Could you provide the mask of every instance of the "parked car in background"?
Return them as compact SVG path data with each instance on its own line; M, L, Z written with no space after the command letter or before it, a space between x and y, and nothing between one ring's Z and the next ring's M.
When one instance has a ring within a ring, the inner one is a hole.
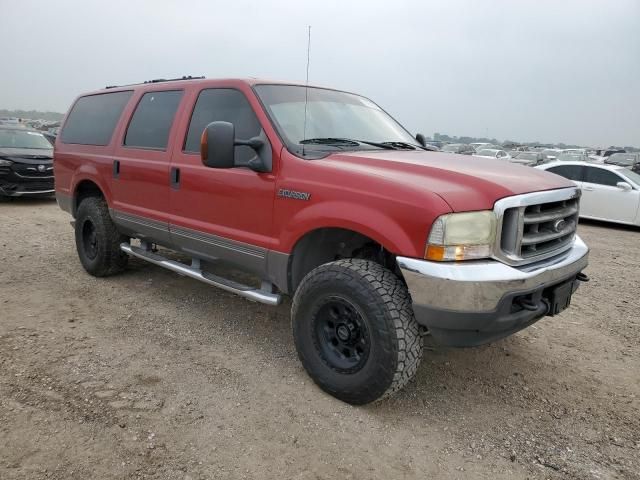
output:
M556 160L560 155L562 151L558 149L552 149L546 148L548 149L544 149L539 153L542 153L545 158L545 161L548 162Z
M492 144L488 143L479 142L476 142L468 144L473 147L476 151L480 149L486 148L490 148Z
M20 126L21 124L20 119L19 119L15 117L0 117L0 126Z
M555 162L534 167L560 175L572 181L583 190L580 202L580 218L593 219L633 225L640 225L640 175L622 166L590 163L586 162Z
M640 173L640 153L615 153L606 158L604 162L605 164L609 164L621 166L628 168L636 173Z
M587 155L587 149L583 148L569 148L571 149L566 149L562 150L562 154L566 154Z
M515 152L515 155L511 153L511 157L510 161L513 163L516 163L528 166L535 166L544 163L545 159L544 155L539 152L535 152L523 151L521 152Z
M434 140L426 140L426 145L430 145L439 149L441 149L445 144L446 146L446 142Z
M39 132L19 126L0 125L0 196L12 197L23 196L50 196L54 194L53 156L53 145Z
M610 156L616 153L626 153L625 149L611 147L606 149L597 149L593 155L590 155L590 158L596 161L603 162Z
M585 154L570 152L562 152L557 158L558 161L582 161L586 162L590 161L590 158Z
M481 149L473 155L474 157L485 158L491 158L505 160L510 160L511 157L506 151L498 149Z
M471 145L465 144L449 144L442 147L441 150L443 152L456 153L466 155L471 155L477 152Z

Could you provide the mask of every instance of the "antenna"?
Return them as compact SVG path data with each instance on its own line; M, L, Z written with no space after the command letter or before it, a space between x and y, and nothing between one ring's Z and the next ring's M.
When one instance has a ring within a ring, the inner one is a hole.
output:
M309 73L310 55L311 26L309 24L308 29L308 34L307 57L306 73L305 94L304 121L303 126L303 141L306 140L306 130L307 116L308 94ZM303 142L302 147L302 155L305 156L305 145Z

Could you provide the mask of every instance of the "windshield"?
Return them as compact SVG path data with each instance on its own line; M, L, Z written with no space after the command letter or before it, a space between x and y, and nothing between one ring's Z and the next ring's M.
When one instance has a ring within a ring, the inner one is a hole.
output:
M637 173L627 168L624 168L618 172L629 179L633 182L638 186L640 186L640 174Z
M255 90L280 134L288 145L297 151L302 148L301 142L305 139L305 148L324 149L328 146L332 149L347 148L372 149L373 145L339 142L324 142L320 145L313 144L309 139L347 139L366 142L402 142L417 146L416 140L399 124L370 100L353 94L320 88L288 85L256 85ZM305 126L305 98L306 102L306 129Z
M537 160L537 155L536 153L532 153L522 152L518 154L516 158L520 160Z
M14 148L37 149L51 149L52 147L50 142L40 133L26 130L12 129L0 129L0 148Z

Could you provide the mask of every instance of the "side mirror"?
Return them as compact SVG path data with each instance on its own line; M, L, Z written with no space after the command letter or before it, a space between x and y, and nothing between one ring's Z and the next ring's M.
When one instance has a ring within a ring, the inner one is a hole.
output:
M619 182L615 185L619 188L624 191L628 191L632 190L632 186L629 183L625 182Z
M206 126L201 138L201 159L204 165L211 168L231 168L235 166L234 157L235 159L235 128L233 124L229 122L217 121L211 123Z
M420 133L419 133L417 134L416 135L416 139L421 146L425 147L426 145L426 140L424 135Z
M210 123L206 126L201 139L201 159L204 165L211 168L222 168L247 167L259 173L270 172L272 164L271 147L263 131L260 136L245 140L235 139L235 126L231 122L218 121ZM255 156L246 163L236 164L235 159L235 146L246 146L251 148L256 152Z

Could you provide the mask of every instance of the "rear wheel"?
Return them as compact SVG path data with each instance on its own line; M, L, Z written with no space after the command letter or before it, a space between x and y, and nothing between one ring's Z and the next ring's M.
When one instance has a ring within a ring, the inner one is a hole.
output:
M405 386L416 373L422 354L422 338L415 320L407 288L396 275L375 262L357 259L348 259L325 264L315 269L304 278L294 296L292 315L294 339L300 359L312 379L326 392L348 403L365 404L385 397Z
M120 243L128 241L127 237L120 234L110 217L106 202L102 198L90 197L83 200L78 208L75 225L75 237L77 250L80 261L87 272L97 277L107 276L118 272L124 269L128 260L128 256L120 250Z

